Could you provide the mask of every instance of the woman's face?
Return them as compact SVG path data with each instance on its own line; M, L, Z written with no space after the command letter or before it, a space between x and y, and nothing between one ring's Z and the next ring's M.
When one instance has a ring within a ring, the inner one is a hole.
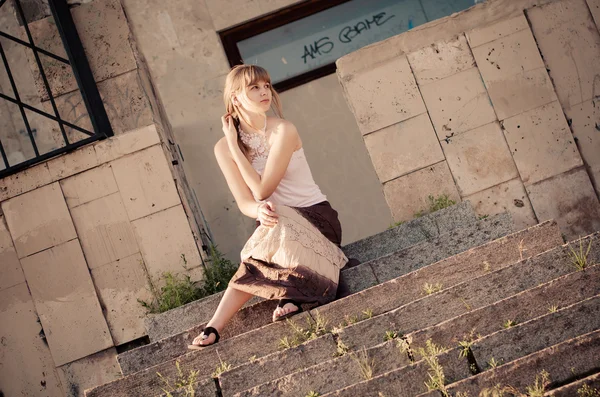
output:
M272 97L270 83L264 81L260 81L252 85L246 86L245 95L238 95L237 97L244 109L251 111L265 113L270 109Z

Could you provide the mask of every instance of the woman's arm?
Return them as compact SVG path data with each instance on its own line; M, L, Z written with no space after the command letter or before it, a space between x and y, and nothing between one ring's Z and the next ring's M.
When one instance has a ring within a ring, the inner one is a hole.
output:
M266 165L262 177L256 172L237 144L237 140L228 139L228 145L233 158L238 167L240 174L253 195L259 200L264 200L271 196L279 184L285 173L292 155L300 143L299 135L294 125L288 121L283 121L276 130L272 132L272 143Z
M232 156L225 138L220 139L213 149L220 168L226 180L228 186L235 199L239 209L245 215L249 217L256 218L257 214L257 204L252 195L252 193L246 184Z

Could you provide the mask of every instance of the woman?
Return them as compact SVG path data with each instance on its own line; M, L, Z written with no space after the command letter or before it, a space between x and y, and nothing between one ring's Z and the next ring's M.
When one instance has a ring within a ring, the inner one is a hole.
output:
M241 265L231 281L215 313L201 334L193 340L190 349L198 349L218 342L220 332L232 316L254 295L279 301L273 315L273 321L280 321L302 311L301 303L316 302L323 305L335 298L340 269L348 261L340 249L341 229L336 211L331 207L313 179L305 157L300 136L292 123L283 119L279 97L272 87L266 69L253 65L238 65L227 76L224 93L226 113L222 118L224 136L214 147L215 156L241 212L257 221L257 228L241 252ZM267 117L266 113L271 107L278 117Z

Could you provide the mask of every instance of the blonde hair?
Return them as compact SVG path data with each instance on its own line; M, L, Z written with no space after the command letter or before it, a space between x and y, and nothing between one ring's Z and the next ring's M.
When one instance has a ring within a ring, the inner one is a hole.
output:
M256 65L241 64L233 67L227 76L226 79L223 97L226 110L227 113L232 115L237 122L236 127L238 130L238 143L243 153L247 156L248 150L245 144L241 141L239 134L239 119L242 118L247 124L251 125L238 110L237 106L233 102L232 96L237 93L244 92L246 88L259 82L263 81L269 83L272 96L272 103L271 107L276 115L280 118L283 118L281 103L279 96L273 88L270 77L266 69Z

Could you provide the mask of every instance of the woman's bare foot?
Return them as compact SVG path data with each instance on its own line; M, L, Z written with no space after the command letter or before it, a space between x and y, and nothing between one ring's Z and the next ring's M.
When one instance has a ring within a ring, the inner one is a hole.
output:
M281 307L277 306L273 314L273 321L275 321L279 318L286 315L297 312L299 311L299 307L296 305L292 303L287 303Z
M214 328L210 327L206 327L204 331L193 340L191 345L188 345L188 348L192 349L199 348L211 345L219 341L219 336L218 331Z

